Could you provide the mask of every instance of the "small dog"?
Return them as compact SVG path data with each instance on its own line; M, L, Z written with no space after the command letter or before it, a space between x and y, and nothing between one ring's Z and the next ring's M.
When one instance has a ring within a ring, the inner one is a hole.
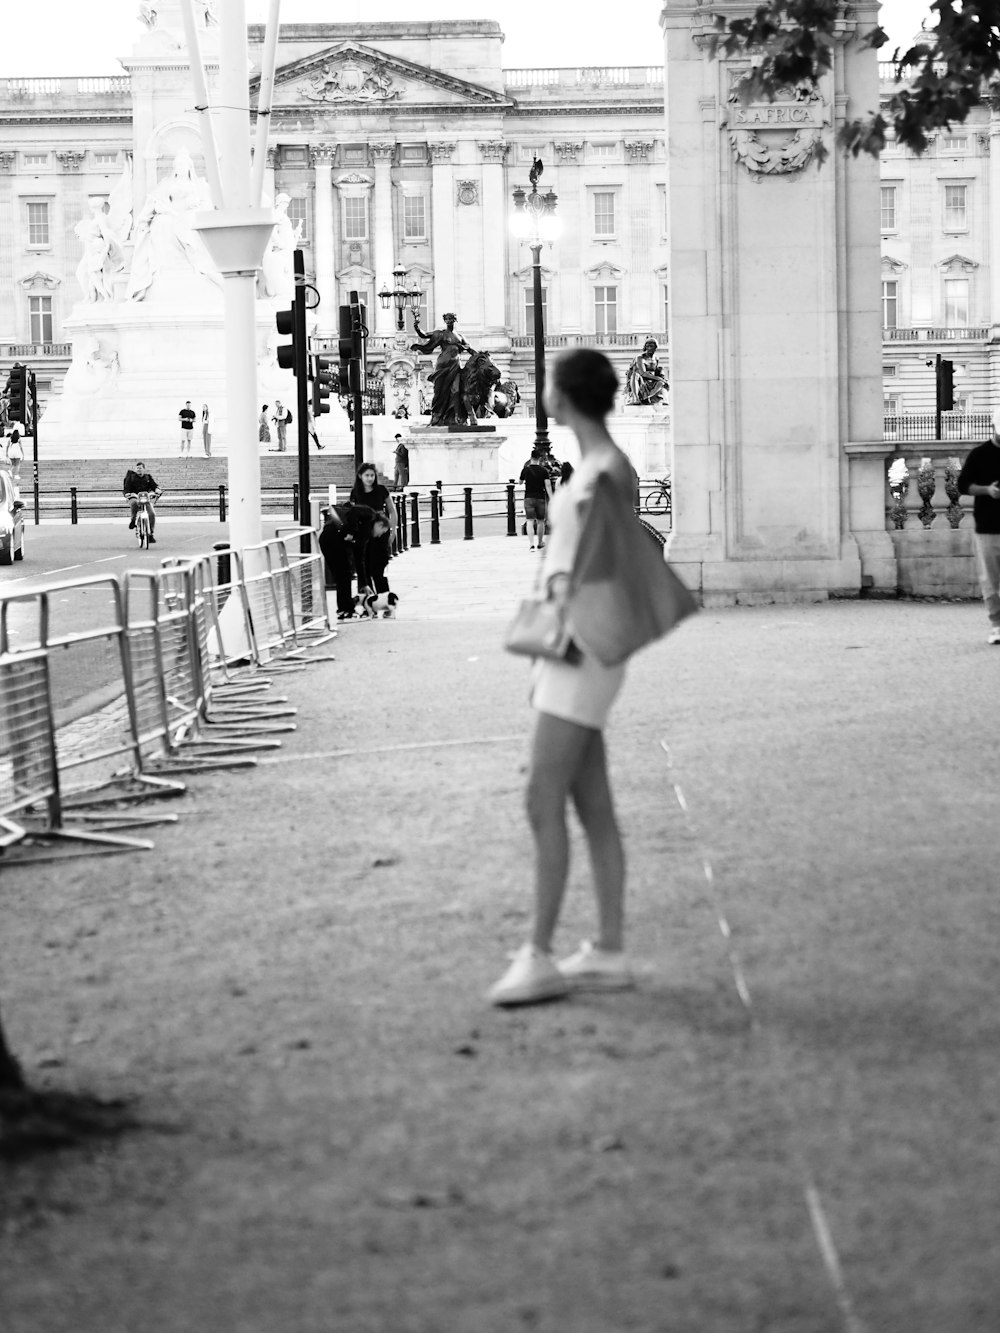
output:
M382 594L376 594L367 590L358 600L357 615L361 618L376 619L381 618L386 619L395 618L398 595L390 591Z

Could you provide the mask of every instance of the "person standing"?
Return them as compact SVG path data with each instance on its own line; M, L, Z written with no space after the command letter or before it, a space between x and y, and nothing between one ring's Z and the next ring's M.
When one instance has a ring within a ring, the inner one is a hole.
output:
M181 430L181 456L190 455L196 415L189 399L180 411L179 415Z
M277 452L287 452L286 432L287 426L291 420L291 413L282 404L280 400L276 400L275 408L272 418L276 427L277 443Z
M625 663L607 666L585 646L585 626L573 623L570 582L581 544L589 536L587 526L599 500L615 521L630 521L636 474L605 425L618 387L617 375L607 357L593 349L580 348L556 357L545 393L549 416L572 429L580 446L580 464L553 500L553 532L542 567L542 587L565 608L574 641L573 660L535 660L531 703L536 715L525 804L534 844L534 908L531 935L487 997L496 1006L529 1004L562 996L572 989L618 990L635 984L623 946L625 858L609 783L603 728L625 676ZM598 911L598 936L557 965L550 950L565 892L569 860L566 805L573 800L587 841ZM605 559L600 578L626 586L632 571ZM618 615L619 600L612 589L604 615Z
M401 434L397 433L395 437L394 472L394 489L402 491L409 483L409 456L408 449L404 442Z
M201 414L201 429L204 453L205 457L211 457L211 430L209 409L207 403L203 403Z
M991 438L971 450L959 474L957 485L960 493L974 496L973 511L977 557L981 589L986 611L991 627L987 643L1000 646L1000 408L993 414Z
M265 443L270 446L271 437L268 413L268 404L263 405L258 419L259 427L259 443Z
M390 556L390 530L393 525L394 512L389 491L384 485L378 482L376 469L373 463L363 463L358 470L349 498L353 505L366 507L385 518L387 525L385 533L379 537L371 537L365 542L355 541L354 552L359 596L365 589L369 589L377 596L391 591L385 573Z
M551 474L544 460L544 451L536 446L532 451L530 458L523 468L519 479L525 484L524 501L525 529L532 551L537 544L539 549L544 549L548 505L551 489Z
M6 458L11 467L14 484L19 486L20 476L20 467L23 460L23 446L21 442L19 431L15 426L12 430L6 446Z

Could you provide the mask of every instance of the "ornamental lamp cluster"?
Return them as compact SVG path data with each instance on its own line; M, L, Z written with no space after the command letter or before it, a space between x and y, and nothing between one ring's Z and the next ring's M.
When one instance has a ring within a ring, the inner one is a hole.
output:
M423 295L422 291L414 284L407 288L403 285L407 274L403 267L397 266L393 271L394 287L391 291L386 285L378 294L383 309L387 311L394 302L396 311L396 328L401 332L404 328L404 313L408 307L413 315L418 315Z
M511 233L517 238L536 245L555 242L561 231L561 220L556 217L557 196L551 189L543 195L538 192L537 185L533 184L530 193L518 185L513 191L514 212L510 222Z

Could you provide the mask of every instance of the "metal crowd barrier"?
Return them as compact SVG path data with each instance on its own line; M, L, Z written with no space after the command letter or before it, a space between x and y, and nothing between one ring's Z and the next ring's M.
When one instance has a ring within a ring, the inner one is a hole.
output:
M253 751L281 746L271 734L295 729L287 700L269 693L271 681L259 673L283 667L297 670L318 659L304 652L335 637L329 626L323 559L310 529L296 527L243 552L228 552L224 580L216 553L165 562L159 570L128 570L122 582L112 576L84 578L0 598L0 866L53 858L44 850L60 839L90 853L150 849L149 841L121 835L122 828L177 819L123 811L121 807L157 795L181 794L186 788L167 774L254 765ZM235 622L237 646L228 650L224 618ZM84 618L95 626L81 632L71 627Z

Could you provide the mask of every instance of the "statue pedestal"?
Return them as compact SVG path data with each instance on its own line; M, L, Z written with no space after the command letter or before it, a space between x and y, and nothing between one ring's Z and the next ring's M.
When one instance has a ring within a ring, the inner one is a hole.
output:
M485 483L495 484L498 476L498 452L506 437L495 433L495 428L463 431L447 427L414 428L405 439L409 452L410 485L417 489L433 486L437 482L470 485Z

